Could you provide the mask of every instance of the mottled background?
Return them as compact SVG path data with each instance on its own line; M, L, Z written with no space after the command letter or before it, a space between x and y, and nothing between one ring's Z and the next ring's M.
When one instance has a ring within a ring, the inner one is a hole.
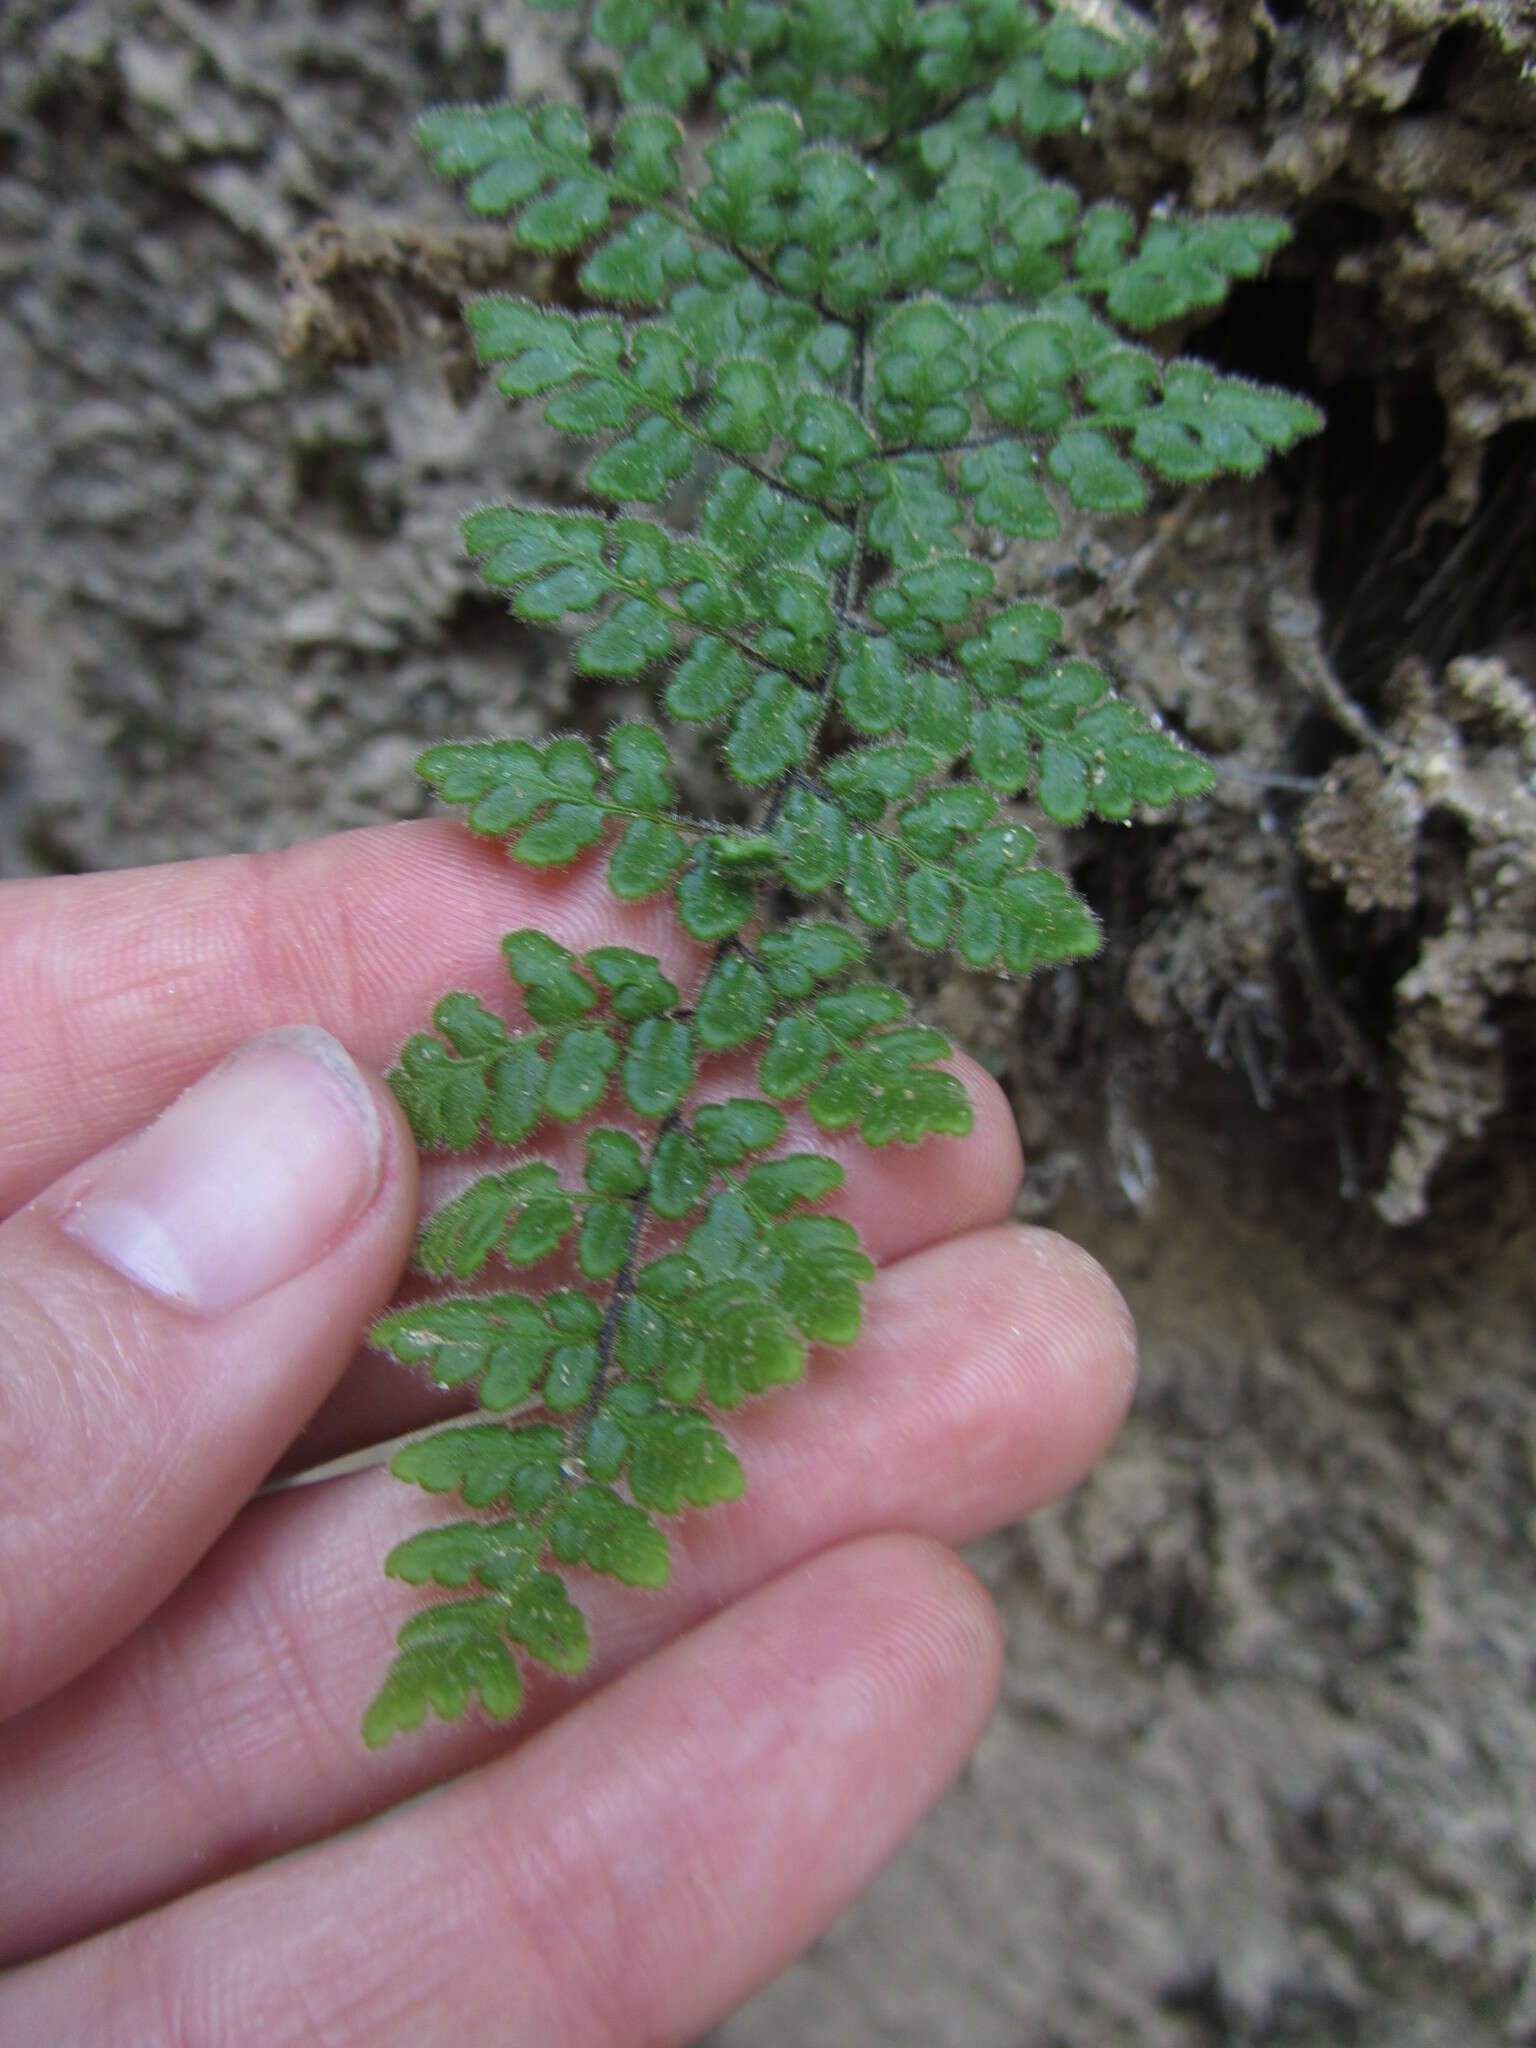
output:
M935 1014L983 1052L1013 1094L1033 1163L1023 1208L1078 1232L1125 1286L1144 1332L1145 1384L1122 1444L1072 1501L980 1550L1011 1638L1005 1706L953 1796L881 1883L818 1950L713 2037L716 2048L1081 2048L1536 2042L1536 1714L1531 1601L1536 1395L1531 1169L1536 793L1536 7L1504 0L1163 0L1159 56L1057 156L1087 190L1138 202L1283 208L1298 235L1269 278L1170 343L1316 394L1330 430L1261 484L1181 498L1020 564L1088 648L1219 761L1220 791L1169 827L1075 834L1065 855L1107 921L1104 958L1028 989L909 969ZM569 687L560 635L520 627L477 591L455 541L459 510L505 489L569 488L563 448L473 386L452 309L465 283L519 272L496 234L467 233L408 141L412 111L436 99L579 89L591 73L550 20L492 0L88 0L72 8L9 0L0 38L0 873L60 872L264 846L421 809L409 763L426 738L604 724L612 705Z

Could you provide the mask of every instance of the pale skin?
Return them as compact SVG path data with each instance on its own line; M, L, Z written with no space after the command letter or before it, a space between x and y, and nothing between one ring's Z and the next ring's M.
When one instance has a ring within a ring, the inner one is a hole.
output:
M584 1680L534 1679L517 1727L434 1723L370 1756L357 1725L416 1595L381 1576L385 1551L443 1509L378 1469L252 1499L273 1468L314 1463L422 1424L438 1397L358 1347L405 1263L421 1200L414 1148L389 1092L371 1078L372 1177L339 1228L303 1241L302 1264L231 1308L164 1298L80 1234L138 1131L256 1032L319 1025L375 1076L449 986L507 1008L498 934L534 922L577 949L612 940L658 953L683 977L699 959L659 907L617 911L596 868L541 882L445 822L364 831L266 856L0 886L0 1743L0 1966L0 2039L55 2044L510 2043L599 2048L686 2042L739 2004L832 1923L946 1787L978 1738L998 1693L1002 1651L990 1601L950 1548L1024 1516L1080 1479L1115 1434L1133 1388L1134 1340L1125 1307L1100 1268L1064 1238L1008 1223L1021 1174L1014 1125L995 1083L960 1061L977 1113L973 1135L880 1152L840 1144L849 1179L840 1202L880 1264L858 1343L815 1361L809 1383L741 1411L729 1426L748 1480L744 1501L672 1523L673 1583L661 1594L582 1586L596 1651Z

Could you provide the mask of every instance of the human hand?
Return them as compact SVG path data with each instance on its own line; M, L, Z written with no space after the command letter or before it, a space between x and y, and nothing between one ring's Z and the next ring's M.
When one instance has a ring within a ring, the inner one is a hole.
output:
M22 2043L561 2043L684 2042L730 2010L828 1926L936 1798L976 1740L999 1684L997 1627L986 1595L946 1548L1030 1511L1081 1477L1118 1426L1133 1382L1133 1336L1119 1297L1087 1255L1052 1234L1005 1225L1019 1178L1014 1126L995 1083L962 1061L977 1120L972 1136L879 1153L849 1143L844 1207L880 1264L858 1343L814 1362L808 1385L732 1419L748 1497L672 1526L673 1582L653 1596L591 1584L594 1667L579 1684L534 1673L513 1735L485 1723L432 1727L371 1756L356 1731L410 1597L378 1560L434 1508L381 1469L251 1499L283 1456L308 1464L416 1427L447 1404L356 1346L396 1283L418 1217L417 1161L393 1098L311 1027L228 1055L273 1026L324 1027L368 1072L384 1066L446 985L501 1001L495 934L535 922L578 949L614 937L688 968L689 949L659 908L617 909L598 875L532 878L449 825L362 831L279 855L1 886L0 891L0 1622L0 1965L0 2039ZM355 1834L342 1831L452 1777L446 1789ZM167 1118L119 1146L189 1087Z

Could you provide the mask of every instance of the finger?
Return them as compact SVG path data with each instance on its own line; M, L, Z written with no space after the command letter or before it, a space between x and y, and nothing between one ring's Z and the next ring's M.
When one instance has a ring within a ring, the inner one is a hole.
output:
M454 1512L381 1473L259 1502L172 1603L107 1663L9 1729L0 1760L0 1803L13 1849L0 1863L0 1964L76 1938L195 1884L347 1825L493 1753L508 1737L484 1723L428 1728L369 1758L356 1734L363 1705L382 1674L391 1637L416 1598L382 1576L378 1563L397 1540ZM805 1386L734 1416L729 1430L748 1479L743 1502L670 1524L672 1584L647 1598L591 1580L580 1590L596 1650L589 1688L800 1558L864 1532L903 1527L955 1544L1015 1520L1074 1483L1099 1455L1123 1417L1134 1375L1134 1339L1123 1303L1102 1270L1069 1241L1040 1230L983 1232L901 1262L873 1284L865 1334L848 1352L818 1357ZM521 1733L565 1710L577 1695L570 1682L531 1677Z
M417 1198L414 1152L397 1107L322 1031L296 1028L262 1036L193 1087L147 1130L75 1171L0 1228L0 1716L17 1711L103 1654L162 1600L231 1519L281 1449L346 1365L369 1318L387 1297L407 1249Z
M500 850L445 820L340 835L278 853L133 872L0 886L0 1000L11 1014L7 1068L0 1075L0 1214L70 1162L137 1125L255 1028L309 1018L335 1033L364 1065L385 1066L447 986L462 986L503 1010L510 992L496 940L506 928L537 921L576 949L615 939L658 954L684 980L701 959L663 903L618 906L594 862L548 877L514 866ZM1014 1120L1000 1089L978 1066L954 1061L976 1111L972 1135L919 1148L889 1147L859 1171L884 1182L870 1211L901 1220L884 1253L892 1256L1008 1213L1020 1169ZM421 1424L453 1406L376 1360L349 1379L317 1418L293 1462L308 1465Z
M583 2048L686 2041L724 2015L818 1935L880 1867L958 1770L993 1707L1000 1648L990 1602L955 1558L913 1538L886 1536L819 1556L670 1646L515 1753L360 1833L219 1886L10 1977L0 1994L6 2038L68 2044L90 2040L106 2014L120 2039L313 2040L366 2037L380 2048L508 2039Z
M503 932L534 923L577 951L618 942L656 954L684 986L696 977L706 954L683 934L665 896L626 906L611 896L600 860L544 875L510 862L499 844L475 838L449 819L342 833L272 854L223 858L129 872L0 884L0 1041L8 1049L0 1084L0 1215L20 1204L77 1161L143 1124L181 1089L257 1030L290 1022L316 1022L339 1038L364 1067L384 1068L447 988L464 988L501 1012L512 992L498 945ZM1000 1093L987 1081L972 1089L982 1118L1007 1118Z
M339 834L271 854L210 859L153 869L0 884L0 1040L8 1049L0 1090L0 1214L27 1198L73 1163L142 1124L208 1067L261 1028L293 1022L316 1022L342 1040L364 1067L384 1068L447 987L461 987L502 1009L511 990L497 944L503 932L535 923L575 949L620 942L655 954L684 977L701 956L660 897L632 907L616 903L599 864L589 860L557 875L542 875L508 861L502 846L477 839L448 819Z
M943 1239L1002 1221L1014 1207L1022 1169L1017 1127L994 1081L974 1063L959 1057L952 1062L977 1109L975 1128L967 1139L937 1138L918 1146L870 1147L855 1134L822 1133L803 1112L790 1115L785 1145L827 1151L843 1166L846 1179L832 1206L858 1230L865 1249L879 1264L889 1263ZM277 1468L284 1473L302 1471L472 1407L472 1396L447 1393L377 1354L364 1354L296 1440ZM423 1170L424 1210L440 1206L490 1163L484 1159L472 1166L460 1160L427 1160ZM557 1134L539 1149L579 1181L583 1141L578 1134ZM527 1286L526 1275L513 1275L507 1285ZM717 1093L730 1094L733 1084L721 1080ZM406 1295L417 1291L417 1282L407 1282Z

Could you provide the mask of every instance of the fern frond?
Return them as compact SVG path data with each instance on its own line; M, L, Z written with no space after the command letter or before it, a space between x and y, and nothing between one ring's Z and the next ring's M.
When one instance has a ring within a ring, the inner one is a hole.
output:
M1026 805L1061 826L1125 818L1202 794L1211 771L1065 643L1059 612L999 593L998 555L1056 538L1067 514L1137 511L1155 489L1250 473L1321 423L1307 403L1133 340L1214 305L1281 247L1289 230L1268 215L1137 221L1035 167L1034 140L1079 126L1093 86L1130 70L1142 53L1058 10L1014 1L602 0L590 29L613 53L622 112L604 132L573 106L438 108L417 129L437 168L529 248L579 260L580 308L488 294L466 308L475 350L502 392L587 448L580 510L504 502L471 512L463 538L484 579L524 621L569 632L578 675L653 686L658 724L616 723L605 739L474 740L429 748L419 772L471 827L536 869L599 860L620 901L670 894L684 930L714 951L688 999L654 959L614 946L577 956L534 930L503 942L524 1023L512 1027L463 994L445 997L390 1079L422 1146L520 1148L428 1219L416 1250L422 1272L459 1285L503 1269L541 1276L532 1290L453 1296L385 1316L375 1343L506 1419L451 1429L399 1454L399 1475L499 1515L412 1537L388 1567L411 1583L474 1591L409 1623L364 1733L370 1742L477 1697L493 1716L517 1710L516 1651L566 1671L584 1664L586 1636L557 1567L579 1565L646 1586L666 1577L667 1544L653 1517L736 1497L742 1473L710 1416L801 1375L811 1346L851 1342L871 1268L849 1224L823 1210L843 1171L820 1152L783 1149L791 1104L816 1128L882 1146L970 1128L946 1042L868 971L867 930L1014 974L1086 957L1099 943L1093 914L1041 856ZM714 729L733 802L719 819L686 809L664 732L673 723ZM526 1150L547 1131L582 1124L580 1176ZM702 148L690 149L681 112L699 114Z

